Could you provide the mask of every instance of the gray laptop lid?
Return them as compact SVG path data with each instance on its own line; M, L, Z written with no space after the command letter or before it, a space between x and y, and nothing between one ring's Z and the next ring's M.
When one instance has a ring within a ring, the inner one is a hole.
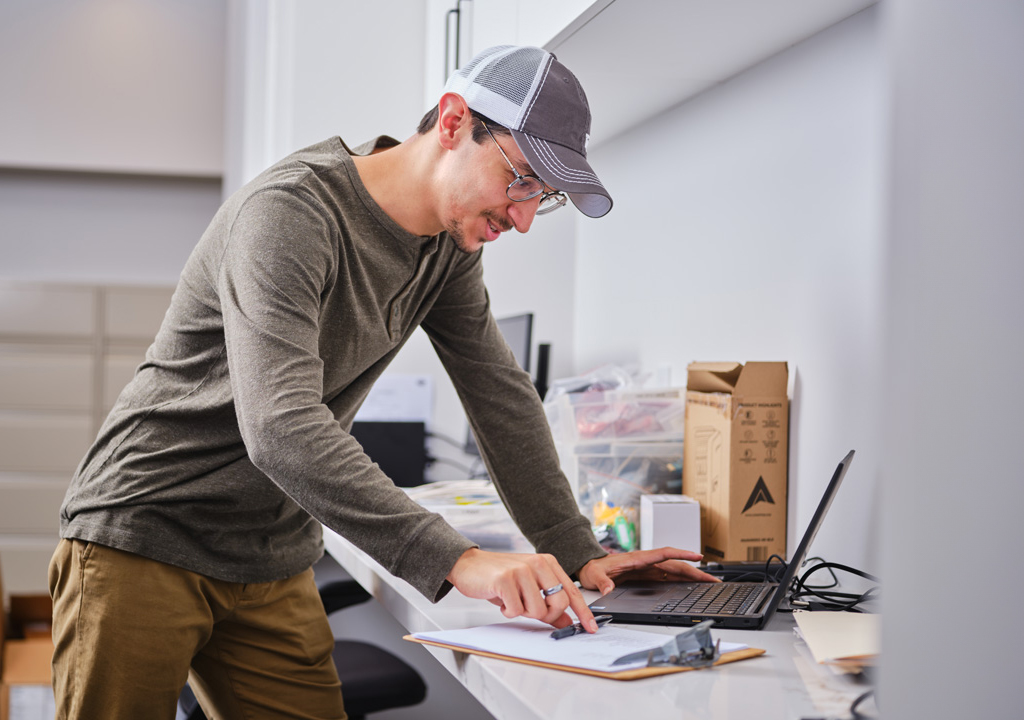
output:
M819 530L845 476L854 455L854 450L851 450L838 465L806 530L790 560L783 576L779 583L779 589L775 594L765 611L765 623L778 607L805 560L809 549Z

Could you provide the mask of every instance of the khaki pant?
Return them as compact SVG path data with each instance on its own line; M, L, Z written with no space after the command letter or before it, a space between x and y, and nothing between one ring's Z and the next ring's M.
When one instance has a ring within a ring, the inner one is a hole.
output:
M54 602L54 635L53 681L58 718L93 720L173 720L178 696L187 679L211 720L278 718L345 719L340 686L331 655L333 638L310 570L287 580L260 584L228 583L95 543L62 540L50 562L49 585Z

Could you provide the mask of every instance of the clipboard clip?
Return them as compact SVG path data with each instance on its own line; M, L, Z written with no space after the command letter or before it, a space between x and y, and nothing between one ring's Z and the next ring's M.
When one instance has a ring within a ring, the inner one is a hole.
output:
M712 621L708 620L687 629L672 638L662 646L649 651L640 651L626 655L614 661L613 665L632 664L646 659L646 667L659 667L674 666L696 668L702 668L712 666L720 657L719 641L714 641L711 636Z

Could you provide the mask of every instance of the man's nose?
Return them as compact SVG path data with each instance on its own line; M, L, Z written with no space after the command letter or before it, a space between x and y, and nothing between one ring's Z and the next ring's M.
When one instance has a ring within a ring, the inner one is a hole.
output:
M521 233L528 233L539 207L540 200L540 196L532 199L520 202L511 202L508 211L508 215L517 231Z

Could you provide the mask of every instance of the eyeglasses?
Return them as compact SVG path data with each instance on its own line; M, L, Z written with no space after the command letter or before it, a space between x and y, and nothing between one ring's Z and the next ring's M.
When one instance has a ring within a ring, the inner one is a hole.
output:
M521 175L512 164L504 151L491 133L486 123L481 120L483 126L516 177L508 186L506 190L507 197L514 202L523 202L542 195L536 214L540 215L549 213L565 205L567 201L566 195L558 191L547 191L544 182L534 175Z

